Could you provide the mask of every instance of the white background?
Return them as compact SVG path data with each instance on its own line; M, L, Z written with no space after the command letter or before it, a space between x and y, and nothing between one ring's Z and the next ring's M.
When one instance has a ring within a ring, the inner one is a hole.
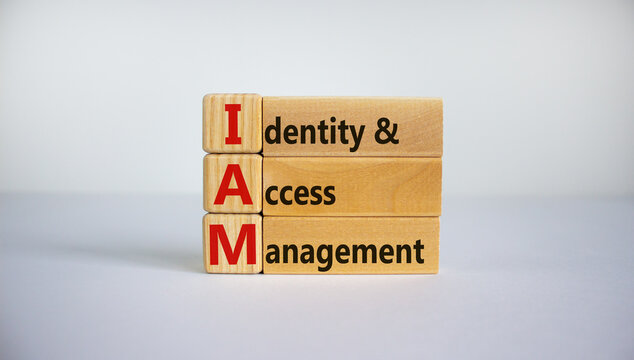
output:
M358 359L634 359L634 260L634 3L630 1L382 1L252 1L0 1L0 359ZM267 275L242 276L204 273L201 242L202 193L202 96L209 92L257 92L263 95L375 95L440 96L444 98L443 214L441 218L440 274L407 276Z
M462 1L456 2L280 1L3 1L0 8L0 191L49 192L201 193L202 166L201 129L201 99L207 92L255 92L265 95L326 95L441 96L445 101L444 195L630 195L634 193L634 3L630 1Z

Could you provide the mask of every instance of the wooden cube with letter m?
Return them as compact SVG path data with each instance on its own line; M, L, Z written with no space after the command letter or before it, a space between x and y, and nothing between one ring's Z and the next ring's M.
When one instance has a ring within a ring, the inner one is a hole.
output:
M258 273L262 271L262 217L258 214L206 214L203 219L203 238L204 260L206 271L210 273Z

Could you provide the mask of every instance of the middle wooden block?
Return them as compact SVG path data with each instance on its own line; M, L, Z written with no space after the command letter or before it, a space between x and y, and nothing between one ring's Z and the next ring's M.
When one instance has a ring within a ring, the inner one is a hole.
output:
M211 213L259 213L262 209L262 156L257 154L250 154L220 155L211 154L204 157L203 170L203 187L204 209Z
M441 194L442 160L438 158L390 158L380 157L356 158L334 157L265 157L263 164L263 214L281 216L441 216Z

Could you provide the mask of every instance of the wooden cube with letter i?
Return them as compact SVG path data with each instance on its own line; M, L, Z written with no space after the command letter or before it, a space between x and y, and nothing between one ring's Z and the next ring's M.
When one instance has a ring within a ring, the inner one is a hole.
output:
M208 94L203 97L203 150L208 153L259 153L262 149L262 96L255 94Z

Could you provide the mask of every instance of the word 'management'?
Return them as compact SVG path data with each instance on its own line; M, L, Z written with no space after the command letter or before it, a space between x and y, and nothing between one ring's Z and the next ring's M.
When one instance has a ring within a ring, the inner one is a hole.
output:
M438 272L438 217L432 217L270 217L264 216L263 221L263 266L265 272L306 274L315 273L343 274L358 273L432 273Z
M299 264L317 264L318 271L325 272L331 269L334 261L340 264L366 264L370 263L375 264L379 261L383 264L391 264L412 263L412 253L414 253L414 261L419 264L424 264L423 250L424 245L419 238L414 244L384 244L378 246L374 244L354 244L350 245L344 244L335 245L331 244L322 244L315 247L309 243L300 246L293 244L286 244L279 246L275 244L269 244L265 250L265 263L270 264Z

